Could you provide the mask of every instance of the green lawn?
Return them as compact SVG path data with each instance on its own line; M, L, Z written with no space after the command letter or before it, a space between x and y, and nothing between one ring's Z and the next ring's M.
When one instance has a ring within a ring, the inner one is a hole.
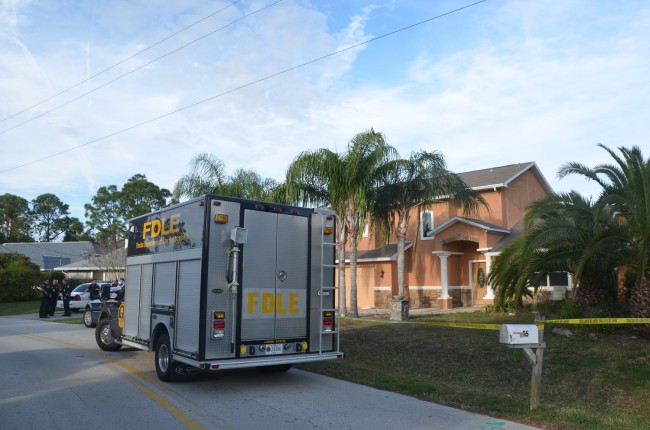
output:
M20 302L0 303L0 316L17 315L25 314L38 313L39 312L40 300L35 300L37 301Z
M0 303L0 316L17 315L39 313L40 299L35 301L4 303ZM81 314L75 312L71 318L58 319L54 321L57 322L71 324L83 324L83 318ZM57 313L62 312L58 308Z
M650 429L650 341L625 328L615 334L589 335L588 327L569 340L551 333L554 326L546 324L545 337L547 344L544 357L541 402L537 410L530 411L530 392L531 366L521 350L509 348L499 343L499 331L442 327L417 324L398 324L375 321L363 321L344 319L342 325L341 350L347 354L345 360L314 363L299 366L304 369L458 408L549 429ZM534 317L510 317L479 312L411 318L412 322L447 321L482 323L532 323Z

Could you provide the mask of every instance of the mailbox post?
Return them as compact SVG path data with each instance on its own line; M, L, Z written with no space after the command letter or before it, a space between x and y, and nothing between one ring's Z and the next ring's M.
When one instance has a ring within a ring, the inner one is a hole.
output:
M530 405L531 410L538 408L541 392L541 381L543 365L543 355L546 345L543 339L544 327L543 322L544 316L538 316L537 320L541 322L539 325L533 324L502 324L500 331L500 342L506 344L508 347L522 349L532 366Z

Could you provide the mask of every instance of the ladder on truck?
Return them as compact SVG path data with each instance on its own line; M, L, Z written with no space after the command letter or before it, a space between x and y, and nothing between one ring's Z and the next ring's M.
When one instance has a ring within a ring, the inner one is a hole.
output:
M328 247L337 247L337 237L336 228L332 233L335 239L331 242L326 242L325 232L324 228L328 217L334 217L336 221L336 226L340 225L340 219L334 211L319 208L314 211L319 214L321 218L322 232L320 251L320 282L318 294L320 301L320 316L321 321L325 312L332 312L333 321L332 330L328 331L323 330L322 324L320 325L319 336L319 346L318 350L319 354L323 354L323 335L336 335L336 352L340 351L340 324L339 311L337 301L340 300L338 293L339 287L335 285L336 281L336 276L332 276L333 285L325 284L325 271L337 268L336 259L335 257L332 264L325 262L326 249L329 256L332 250ZM324 308L323 297L335 294L335 298L333 301L334 308Z

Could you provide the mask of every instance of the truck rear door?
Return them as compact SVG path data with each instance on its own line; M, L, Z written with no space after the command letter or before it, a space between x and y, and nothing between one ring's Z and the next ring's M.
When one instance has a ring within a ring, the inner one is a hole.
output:
M242 252L243 268L241 280L242 302L241 317L241 343L250 343L304 339L307 335L308 277L309 258L308 254L309 228L309 218L302 216L251 210L245 210L244 219L244 227L248 229L248 240Z

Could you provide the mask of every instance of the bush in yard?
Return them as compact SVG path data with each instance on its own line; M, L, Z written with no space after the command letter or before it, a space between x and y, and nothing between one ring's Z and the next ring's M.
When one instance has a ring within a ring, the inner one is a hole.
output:
M582 318L584 315L584 311L575 301L571 300L564 300L560 306L559 315L561 319L565 319Z
M34 300L39 298L40 294L31 288L35 285L40 285L41 282L40 267L32 262L26 257L18 254L0 253L0 302L9 302Z

